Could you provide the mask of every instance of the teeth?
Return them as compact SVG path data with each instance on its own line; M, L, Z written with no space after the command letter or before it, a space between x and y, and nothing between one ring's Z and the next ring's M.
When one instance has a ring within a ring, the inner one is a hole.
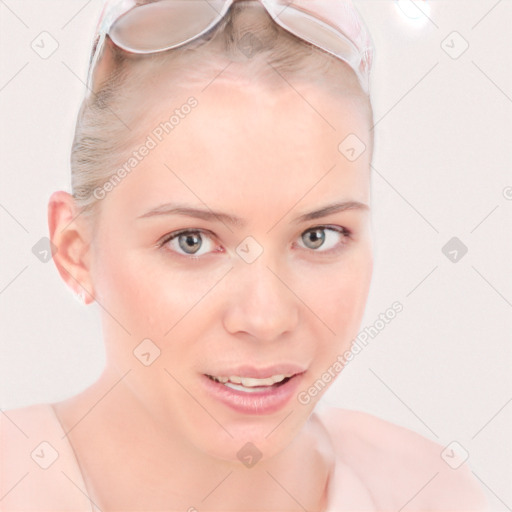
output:
M268 389L268 386L258 387L246 387L242 385L238 384L234 384L230 382L226 382L225 386L235 390L242 391L248 393L252 393L260 391L264 391Z
M281 374L279 375L275 375L268 378L263 379L249 378L236 376L224 377L213 377L213 379L221 383L225 384L229 383L230 384L242 385L243 387L250 388L256 388L260 387L271 386L276 383L283 381L286 377L291 377L291 375L285 375ZM234 389L239 389L239 385L235 388L232 385L227 387L233 387Z
M245 378L240 378L240 383L245 387L271 386L275 383L282 381L285 377L285 375L276 375L265 379ZM238 382L232 380L232 377L230 377L231 382L236 383Z

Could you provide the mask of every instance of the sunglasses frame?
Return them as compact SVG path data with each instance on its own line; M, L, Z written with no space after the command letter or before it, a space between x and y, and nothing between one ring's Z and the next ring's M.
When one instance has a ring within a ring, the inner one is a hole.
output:
M327 2L332 3L333 14L344 14L346 29L342 31L339 27L327 22L326 17L319 14L315 16L314 11L305 11L295 4L297 0L257 0L263 5L276 24L298 38L326 52L347 63L356 74L360 84L366 94L369 94L370 86L369 82L374 53L373 43L366 27L357 10L353 5L352 0L299 0L301 4L311 5L310 9L314 8L315 4L325 6ZM139 50L117 41L111 34L113 28L120 18L130 12L158 3L172 0L106 0L97 25L89 65L87 81L87 92L93 92L94 72L102 55L107 35L116 46L129 53L142 54L154 54L180 47L202 37L220 23L230 9L238 0L186 0L191 1L203 2L218 13L211 23L198 33L178 43L160 48L156 50ZM281 13L291 6L296 10L300 10L305 15L339 38L351 48L350 57L337 54L332 50L312 41L307 35L291 28L279 18ZM220 11L213 7L213 3L221 7ZM288 3L283 6L283 1Z

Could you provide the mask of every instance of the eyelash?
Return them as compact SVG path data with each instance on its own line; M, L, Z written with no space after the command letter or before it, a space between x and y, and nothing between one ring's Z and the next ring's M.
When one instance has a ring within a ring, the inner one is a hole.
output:
M332 249L322 251L320 250L310 249L306 247L299 247L309 252L318 254L322 256L327 256L335 254L344 249L345 246L352 235L351 231L341 226L325 225L319 225L307 229L300 234L299 239L305 234L312 231L318 230L333 231L342 235L344 240L338 244L338 246ZM208 236L214 238L213 233L200 229L183 229L170 233L158 242L158 247L163 248L167 244L181 235L188 234L199 234ZM168 249L172 252L191 260L199 260L205 257L205 255L196 256L192 254L179 253L171 249ZM216 253L220 251L212 251Z

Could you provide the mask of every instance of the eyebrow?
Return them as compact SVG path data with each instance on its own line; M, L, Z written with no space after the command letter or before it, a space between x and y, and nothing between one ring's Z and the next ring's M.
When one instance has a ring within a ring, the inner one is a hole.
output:
M346 201L344 202L336 202L313 211L302 214L293 220L292 222L296 224L305 222L310 220L314 220L328 215L345 211L352 210L369 211L369 206L364 203L356 201Z
M216 221L237 226L245 226L246 222L242 219L227 213L212 210L208 208L200 208L187 206L174 203L167 203L150 210L138 217L138 219L149 218L157 216L178 215L197 218L212 222ZM369 205L356 201L344 201L330 204L313 211L301 214L291 222L297 224L316 219L332 214L350 210L354 210L369 211Z

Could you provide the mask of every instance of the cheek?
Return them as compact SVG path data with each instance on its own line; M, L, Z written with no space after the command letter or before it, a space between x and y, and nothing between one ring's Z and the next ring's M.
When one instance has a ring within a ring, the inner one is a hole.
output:
M158 312L162 312L162 292L160 288L165 286L165 276L157 273L145 262L143 256L135 251L122 246L115 241L104 238L97 244L98 248L95 255L94 276L94 286L97 300L105 311L109 313L125 326L129 333L146 336L150 333L140 332L146 329L151 330L152 326L156 326L158 319ZM104 315L105 321L111 323L108 315Z
M174 336L179 331L187 327L193 316L195 322L205 314L208 293L227 270L221 266L208 272L199 268L201 264L187 263L178 263L162 253L151 252L147 249L141 250L128 249L122 250L107 242L102 245L98 260L102 262L97 267L95 278L95 289L99 301L105 309L119 320L133 336L155 338L164 342ZM111 323L112 319L106 315L106 321Z
M348 258L341 260L336 266L326 266L321 275L316 275L317 286L315 295L311 297L311 307L336 335L337 345L346 345L357 334L364 311L370 286L373 267L373 261L372 252L370 246L365 246L353 251ZM332 333L325 327L325 339L332 343Z

